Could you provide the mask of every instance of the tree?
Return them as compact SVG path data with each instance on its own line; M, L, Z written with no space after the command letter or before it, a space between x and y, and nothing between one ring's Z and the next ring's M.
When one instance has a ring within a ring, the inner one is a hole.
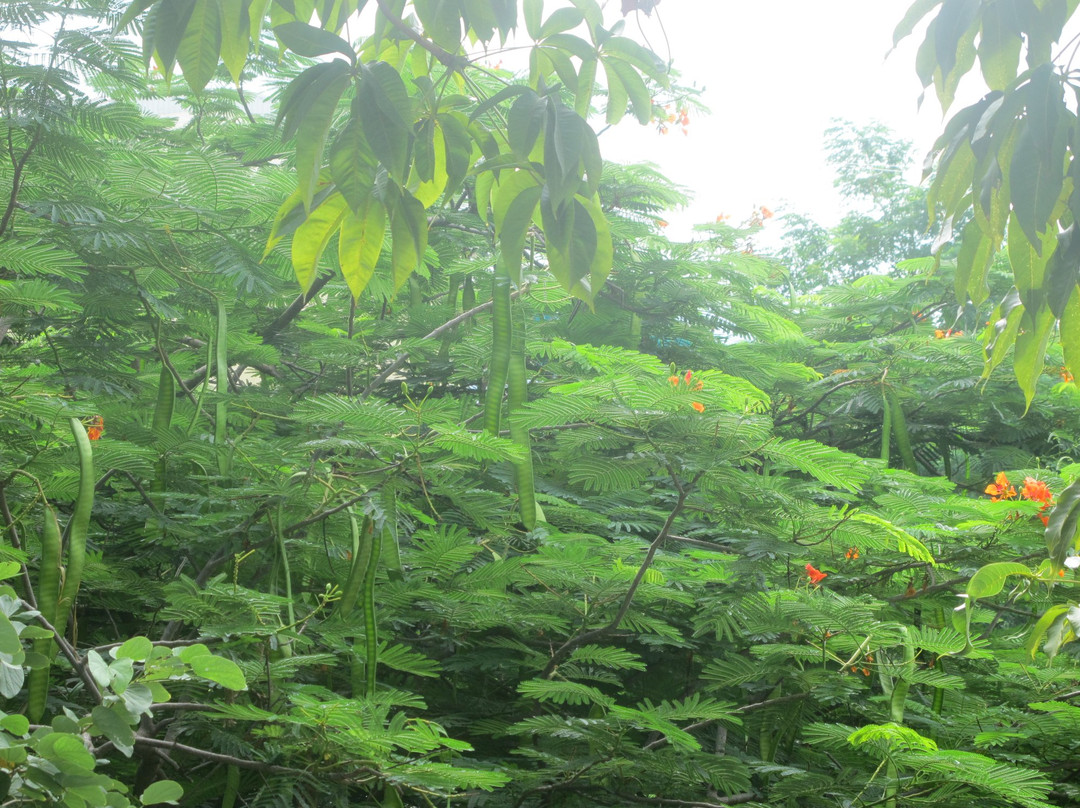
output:
M1008 251L1015 287L994 310L982 339L991 348L989 359L1015 345L1014 372L1030 403L1050 335L1059 320L1066 365L1072 373L1079 367L1076 318L1080 317L1080 292L1076 291L1080 263L1072 237L1080 197L1075 189L1077 118L1066 102L1066 91L1071 85L1071 41L1054 54L1054 48L1077 5L1072 1L971 3L964 0L915 3L895 32L896 42L910 35L919 21L938 9L928 24L916 65L924 87L933 86L945 112L951 107L959 81L977 63L990 92L979 101L954 114L927 159L927 168L936 171L927 199L931 218L940 207L946 234L961 226L957 284L961 305L968 299L980 306L990 295L985 279L996 254L1003 244Z
M888 272L898 261L929 255L932 238L926 230L925 191L918 186L910 186L903 177L911 162L911 147L879 124L857 127L849 122L837 122L826 134L827 160L837 173L834 183L849 209L837 227L827 230L805 216L789 213L782 218L785 228L784 245L777 255L792 271L792 282L801 292L856 279L867 274Z

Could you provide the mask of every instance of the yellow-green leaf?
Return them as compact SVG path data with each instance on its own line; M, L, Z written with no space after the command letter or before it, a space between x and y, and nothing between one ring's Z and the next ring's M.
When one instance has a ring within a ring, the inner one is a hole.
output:
M343 195L334 192L320 204L312 209L302 224L296 229L292 244L292 261L295 274L302 290L306 292L314 281L319 260L331 237L338 229L348 207Z
M385 206L377 199L370 195L366 204L358 214L348 209L342 219L339 237L339 262L342 273L354 298L358 298L373 276L378 258L381 253L385 235L386 219Z

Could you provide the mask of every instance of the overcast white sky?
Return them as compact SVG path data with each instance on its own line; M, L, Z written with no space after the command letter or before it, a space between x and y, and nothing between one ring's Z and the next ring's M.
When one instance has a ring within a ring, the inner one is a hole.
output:
M920 111L917 104L922 89L914 68L915 49L921 40L921 31L885 58L892 44L892 31L913 0L752 0L748 2L662 0L657 8L670 43L674 65L686 81L705 88L701 98L712 114L693 117L686 137L677 127L664 136L629 119L600 138L605 158L621 161L651 160L672 180L692 190L695 200L689 208L670 217L672 236L685 237L694 223L712 222L719 213L728 213L736 223L755 205L808 213L822 223L833 224L841 212L824 159L823 132L835 117L862 123L880 121L916 144L919 163L943 125L941 111L931 89ZM658 22L642 16L642 29L661 57L665 48ZM971 82L961 88L957 109L985 93L976 70ZM638 39L636 21L630 15L626 33Z

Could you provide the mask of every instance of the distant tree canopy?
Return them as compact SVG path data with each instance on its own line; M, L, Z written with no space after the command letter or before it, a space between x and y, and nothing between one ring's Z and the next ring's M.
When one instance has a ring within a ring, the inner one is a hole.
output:
M783 215L784 241L777 257L789 267L794 288L804 291L853 280L868 274L889 272L901 260L929 255L933 237L927 224L925 188L907 183L905 176L912 164L912 147L878 123L858 126L849 122L840 122L825 132L828 163L836 173L835 185L847 209L842 219L835 227L826 228L807 216L793 211Z

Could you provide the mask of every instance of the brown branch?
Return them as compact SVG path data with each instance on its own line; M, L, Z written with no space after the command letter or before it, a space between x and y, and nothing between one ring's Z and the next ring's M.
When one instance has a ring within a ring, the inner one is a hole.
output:
M464 57L453 54L445 50L435 43L421 35L394 13L385 0L376 0L379 9L395 29L430 53L446 67L453 71L459 71L468 65L468 60Z
M961 584L963 584L970 580L970 576L955 578L954 579L917 590L913 596L906 593L886 598L886 602L893 603L902 602L907 600L911 600L924 595L933 594L937 592L950 590Z
M690 801L659 797L645 797L634 795L620 794L616 795L621 799L636 803L666 806L677 806L681 808L723 808L727 806L745 803L757 799L757 794L750 792L745 792L737 794L718 798L719 802Z
M843 388L854 384L875 382L877 381L866 378L859 378L845 381L834 386L827 391L821 396L809 407L801 412L775 421L774 426L778 427L799 419L815 411L829 396Z
M437 338L461 323L492 307L492 301L487 301L456 316L433 330L420 339L428 340ZM366 398L378 387L405 364L410 353L406 351L399 354L395 360L375 377L372 381L359 395L361 400ZM513 299L521 295L526 289L522 287L512 293L511 298Z
M314 772L213 752L173 741L137 736L134 744L165 750L181 752L207 760L246 769L277 774L289 774L299 776L317 776L321 778L340 782L354 780L357 775L364 775L367 781L381 776L378 771L366 766L360 766L350 772Z
M12 155L13 166L12 185L11 190L4 214L0 220L0 236L4 235L9 225L17 203L17 199L21 186L22 176L26 163L38 144L44 131L44 127L39 124L31 140L17 162Z
M575 649L589 642L606 636L617 629L629 610L635 595L647 572L658 549L668 538L674 522L683 509L688 493L686 489L680 486L678 498L657 536L650 544L644 560L642 561L618 610L610 622L598 628L583 633L569 639L553 652L541 675L542 678L549 678L561 662Z
M17 527L9 507L6 496L6 486L0 483L0 513L5 521L12 546L17 550L21 550L22 546ZM36 597L34 592L27 565L24 561L20 566L21 575L26 593L26 597L32 608L37 609Z

